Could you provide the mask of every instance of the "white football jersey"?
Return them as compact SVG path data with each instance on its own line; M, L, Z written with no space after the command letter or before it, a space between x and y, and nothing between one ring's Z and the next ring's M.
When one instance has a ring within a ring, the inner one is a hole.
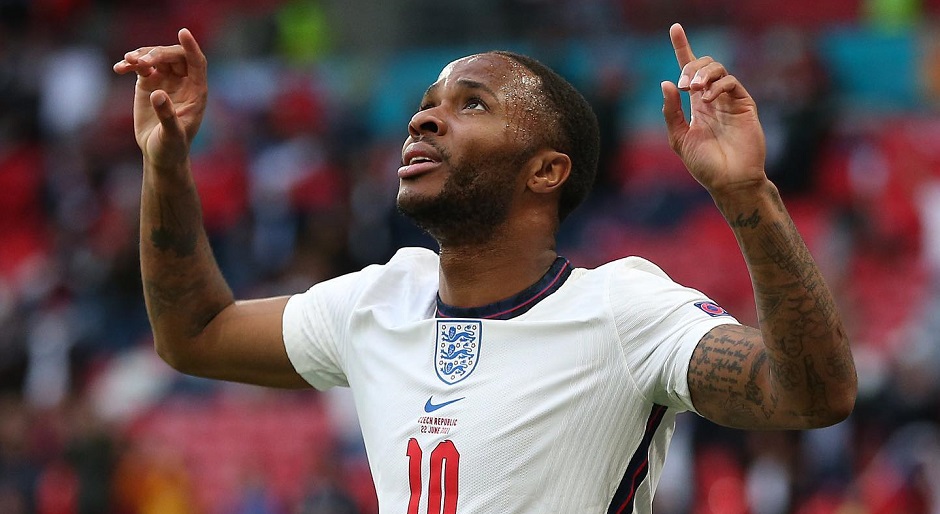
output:
M438 256L428 249L402 249L388 262L318 284L289 300L284 316L284 336L287 352L298 373L318 389L347 385L352 388L382 514L603 513L649 512L677 412L692 409L687 382L688 363L698 340L714 326L738 322L700 292L674 283L661 269L641 258L629 257L592 269L574 268L561 257L538 283L505 301L473 309L452 308L438 299Z

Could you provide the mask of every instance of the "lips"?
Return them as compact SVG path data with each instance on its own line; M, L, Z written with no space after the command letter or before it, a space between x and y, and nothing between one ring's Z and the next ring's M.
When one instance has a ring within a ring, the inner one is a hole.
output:
M440 153L435 147L428 143L424 142L414 142L405 146L402 157L402 165L398 171L399 178L408 178L415 177L428 172L435 168L443 161Z

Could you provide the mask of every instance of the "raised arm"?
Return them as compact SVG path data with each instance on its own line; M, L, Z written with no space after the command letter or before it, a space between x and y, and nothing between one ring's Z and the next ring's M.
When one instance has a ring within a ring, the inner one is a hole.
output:
M143 154L143 183L141 199L140 248L144 295L158 354L177 370L193 375L279 387L302 387L308 385L293 369L283 344L281 325L286 298L236 302L215 261L202 225L201 207L190 169L189 150L203 117L207 99L206 59L191 33L184 29L179 32L179 45L146 47L129 52L113 68L117 74L135 73L137 77L134 105L135 136Z
M736 236L747 264L755 293L760 329L730 325L718 326L703 337L692 356L688 376L693 404L703 416L719 424L741 428L810 428L830 425L845 419L853 408L858 384L849 344L835 302L819 270L787 212L776 189L764 172L765 144L754 101L738 80L710 57L695 58L681 25L672 25L670 35L681 71L678 84L663 81L664 115L671 145L694 177L708 190ZM690 92L691 122L686 121L680 101L680 89Z

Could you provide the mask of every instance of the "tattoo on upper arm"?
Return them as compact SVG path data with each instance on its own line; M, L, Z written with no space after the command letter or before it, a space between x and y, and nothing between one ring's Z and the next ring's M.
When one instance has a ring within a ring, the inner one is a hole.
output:
M714 329L704 336L694 351L688 377L697 409L704 413L722 413L716 417L723 423L738 426L751 426L771 417L776 411L779 397L771 390L767 390L761 385L764 365L768 363L768 355L757 347L758 332L748 327L738 326L727 326Z
M751 366L747 382L745 386L746 399L755 407L760 410L765 419L770 419L776 410L778 402L778 397L771 388L769 398L769 402L765 402L764 394L759 383L759 378L763 365L768 359L767 352L762 350L754 360Z

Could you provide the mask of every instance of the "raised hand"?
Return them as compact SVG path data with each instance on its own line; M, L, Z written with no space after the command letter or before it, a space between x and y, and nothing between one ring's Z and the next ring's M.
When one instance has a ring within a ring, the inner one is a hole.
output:
M206 58L195 39L188 29L181 29L178 34L179 44L171 46L152 46L139 48L125 54L124 58L112 67L117 74L137 73L134 109L135 135L144 157L145 164L158 171L177 169L187 162L190 145L200 126L206 106L207 92Z
M664 100L663 112L671 145L694 177L714 195L763 184L766 179L764 168L766 155L764 135L758 118L756 104L742 85L722 64L709 57L695 58L683 28L678 23L670 26L670 37L681 72L678 84L666 81L661 84ZM688 91L691 102L691 122L687 122L681 106L680 90Z

